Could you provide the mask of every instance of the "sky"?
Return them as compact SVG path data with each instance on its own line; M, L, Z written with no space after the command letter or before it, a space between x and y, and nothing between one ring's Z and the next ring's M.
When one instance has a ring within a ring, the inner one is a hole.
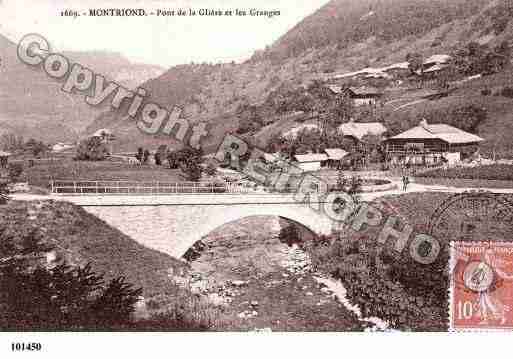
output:
M192 62L217 62L242 61L250 57L254 51L271 44L301 20L328 2L327 0L117 0L0 0L0 33L16 42L26 33L38 33L46 37L54 51L71 51L104 50L118 52L134 62L160 65L165 67ZM83 11L99 8L143 8L147 11L155 11L159 9L235 9L279 10L281 15L270 18L266 17L237 16L225 17L204 16L166 17L81 17L77 18L60 16L61 11L68 9Z

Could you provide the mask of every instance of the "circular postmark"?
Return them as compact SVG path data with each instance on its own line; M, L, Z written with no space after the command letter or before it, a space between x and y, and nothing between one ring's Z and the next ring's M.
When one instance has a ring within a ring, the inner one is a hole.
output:
M454 241L513 241L513 200L506 196L488 192L464 192L449 197L439 205L432 215L429 222L429 231L432 236L446 243Z
M513 288L513 227L513 196L480 191L478 192L466 192L448 196L433 213L429 222L429 233L443 244L444 248L450 250L449 263L449 310L450 328L456 330L474 328L480 329L505 327L511 324L513 320L508 310L509 302Z
M506 196L489 192L465 192L449 196L434 211L429 222L429 231L430 235L442 242L446 248L451 248L457 252L461 251L461 247L453 244L458 243L491 242L513 242L513 204L512 199ZM475 292L480 292L485 286L487 291L492 285L494 268L490 263L476 261L472 259L465 253L452 253L458 257L459 264L452 267L451 275L457 280L457 284ZM458 266L459 276L454 272ZM464 268L462 276L461 269L462 263ZM479 284L475 281L480 278Z

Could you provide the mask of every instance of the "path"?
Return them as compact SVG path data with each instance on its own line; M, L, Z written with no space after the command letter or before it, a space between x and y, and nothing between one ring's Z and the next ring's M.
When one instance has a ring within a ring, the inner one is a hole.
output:
M370 201L384 196L393 195L398 195L408 193L440 192L443 193L461 193L471 191L483 191L495 193L508 194L513 194L513 188L496 188L474 187L455 187L439 185L427 185L415 183L409 183L407 191L402 191L402 183L399 181L393 181L393 183L396 183L398 189L388 191L378 192L364 193L361 195L362 199L366 201Z

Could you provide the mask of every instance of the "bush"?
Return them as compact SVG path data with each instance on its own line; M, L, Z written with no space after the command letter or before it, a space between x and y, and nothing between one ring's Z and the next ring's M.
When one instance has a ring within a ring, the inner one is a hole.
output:
M504 87L501 92L501 95L504 97L513 98L513 88L511 87Z
M377 242L378 233L374 228L354 233L349 226L338 237L334 235L322 241L316 241L306 247L316 269L329 274L342 281L352 304L356 304L361 310L363 317L377 317L388 322L391 328L402 330L429 331L442 331L447 329L448 323L447 309L448 305L447 291L448 285L448 276L444 269L448 259L445 250L434 264L421 265L410 258L407 248L400 255L387 245L382 245Z
M472 179L495 180L513 181L513 165L498 164L488 165L473 167L458 167L447 169L437 169L421 173L416 176L421 177L444 178L463 179Z
M206 168L205 171L206 174L210 176L215 176L217 172L216 166L212 163L209 163Z
M0 327L5 330L66 330L111 329L126 325L131 322L135 304L142 293L142 289L135 289L121 277L116 278L105 284L102 276L94 273L89 265L82 267L72 267L64 263L51 267L46 264L45 253L53 249L49 246L41 243L35 232L26 232L22 237L3 235L1 239L0 256L4 259L0 265L0 308Z

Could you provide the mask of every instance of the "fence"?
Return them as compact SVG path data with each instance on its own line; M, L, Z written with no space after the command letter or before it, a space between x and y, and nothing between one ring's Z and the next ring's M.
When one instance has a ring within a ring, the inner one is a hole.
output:
M188 193L192 194L225 193L247 193L254 192L253 188L246 187L238 184L203 182L180 182L176 183L152 182L115 181L50 181L51 193L57 194L72 195L99 194L123 194L127 195L134 194L184 194Z

